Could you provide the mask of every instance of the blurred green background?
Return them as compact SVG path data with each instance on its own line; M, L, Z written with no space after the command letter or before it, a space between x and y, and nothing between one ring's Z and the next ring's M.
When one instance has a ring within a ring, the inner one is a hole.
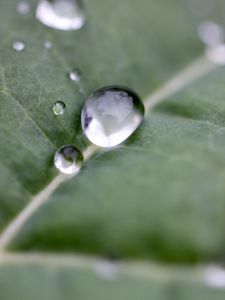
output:
M225 234L225 130L225 71L221 66L217 69L160 104L149 113L140 129L123 145L111 151L101 151L86 163L79 176L63 184L51 197L50 201L45 205L30 219L12 242L9 251L13 251L13 257L0 257L0 299L8 300L21 299L124 299L225 299L225 290L209 287L215 285L225 286L225 274L221 271L209 273L210 283L204 268L198 266L215 263L222 266L224 262ZM90 93L103 86L113 84L125 85L137 91L144 100L173 76L204 53L204 46L197 36L197 29L202 22L210 20L225 26L225 1L193 0L120 0L84 0L88 23L79 31L64 32L45 27L35 17L36 0L29 1L32 10L26 15L17 14L17 0L1 0L0 11L0 229L4 229L15 217L57 174L53 166L53 156L58 147L71 143L83 150L87 143L80 129L80 111L85 100ZM66 105L66 112L61 116L55 116L52 111L52 103L62 100ZM81 81L77 83L69 80L68 74L74 67L81 71ZM25 50L17 53L11 46L16 39L25 42ZM46 41L52 42L52 49L47 51L43 46ZM113 258L113 262L107 264L101 260ZM78 254L88 255L81 258ZM31 253L39 253L37 257ZM100 271L96 268L100 263Z

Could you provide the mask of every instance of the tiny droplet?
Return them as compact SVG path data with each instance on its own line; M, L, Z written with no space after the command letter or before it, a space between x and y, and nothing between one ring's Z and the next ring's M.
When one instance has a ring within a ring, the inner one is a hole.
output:
M101 147L113 147L125 141L139 126L143 120L144 116L144 106L138 95L133 91L127 88L119 86L108 86L110 87L105 87L98 90L89 97L85 103L81 115L81 121L83 130L88 139L94 144Z
M214 22L210 21L206 21L202 23L201 23L199 27L198 28L198 35L201 41L205 44L210 47L215 47L221 45L224 41L224 30L221 26Z
M83 156L81 152L78 149L71 145L65 145L56 151L54 158L54 162L55 166L61 173L69 175L76 175L79 171L83 163Z
M40 22L49 27L61 30L69 31L70 30L77 30L83 27L85 23L86 19L84 8L81 0L39 0L36 12L36 17Z
M77 69L73 69L69 74L69 78L73 81L78 82L80 81L81 75L80 71Z
M24 42L17 40L18 41L14 41L12 46L14 50L17 50L15 51L20 52L24 50L25 49L25 45Z
M44 43L44 47L46 50L50 50L52 47L52 43L50 41L46 40Z
M30 3L29 3L26 1L22 1L18 3L17 6L17 12L22 15L27 15L30 11L31 8Z
M65 103L61 101L58 101L54 103L53 106L53 111L55 115L60 115L64 114L66 107Z

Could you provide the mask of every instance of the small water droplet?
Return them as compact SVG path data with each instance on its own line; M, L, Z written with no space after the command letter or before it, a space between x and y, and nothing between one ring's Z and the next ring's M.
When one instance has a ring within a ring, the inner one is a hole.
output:
M210 47L215 47L222 44L224 40L224 30L221 26L216 23L212 21L208 21L201 23L198 29L198 35L201 41L205 44Z
M46 40L44 43L44 47L46 50L50 50L52 47L52 43L50 41Z
M225 44L223 44L219 46L214 48L208 48L206 51L206 56L209 60L218 65L225 65Z
M131 90L124 87L116 86L111 86L109 87L105 87L98 90L88 98L82 110L81 121L83 130L88 139L93 143L101 147L112 147L118 145L127 139L139 126L143 120L144 114L144 107L138 95Z
M69 78L73 81L79 82L81 77L81 74L79 70L77 69L73 69L69 74Z
M85 24L86 18L84 9L81 0L40 0L37 7L36 13L36 17L40 22L49 27L61 30L69 31L70 30L77 30L81 28Z
M26 1L22 1L18 3L17 6L17 12L22 15L27 15L30 11L31 8L30 3L29 3Z
M12 46L14 50L17 50L15 51L20 52L24 50L25 49L25 45L24 42L17 40L18 41L14 41Z
M204 275L204 279L207 286L214 288L225 288L225 270L221 267L215 266L211 266L207 268Z
M69 175L76 175L79 171L83 163L83 156L81 152L78 149L71 145L65 145L56 151L54 158L54 162L55 166L61 173Z
M53 106L53 111L55 115L60 115L64 114L66 107L65 103L61 101L58 101L54 103Z

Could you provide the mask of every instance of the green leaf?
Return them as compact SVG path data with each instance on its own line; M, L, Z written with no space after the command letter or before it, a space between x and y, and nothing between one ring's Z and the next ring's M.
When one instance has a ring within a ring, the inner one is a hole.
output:
M222 261L224 253L225 239L224 219L225 207L224 197L225 189L225 130L224 69L217 68L214 72L195 82L190 86L159 105L147 116L143 125L127 143L111 151L99 153L86 163L80 175L63 184L51 197L49 202L40 209L25 225L9 246L15 251L26 252L28 258L34 252L82 252L107 257L115 256L123 260L142 259L182 263ZM89 93L104 85L116 84L125 85L137 91L144 100L164 83L203 53L203 47L196 36L196 28L201 20L191 14L186 1L172 0L124 0L116 2L112 0L85 1L88 22L82 30L75 32L64 32L47 28L38 22L34 16L36 1L30 1L33 12L23 17L16 12L17 0L1 0L0 9L0 197L0 230L4 230L33 198L39 193L56 177L57 173L53 166L53 157L57 147L71 143L83 150L87 144L80 128L80 110ZM3 254L0 270L0 295L4 299L75 299L99 299L107 293L109 299L146 299L146 294L156 299L223 299L224 291L214 291L205 286L197 274L190 280L196 270L184 271L180 280L180 270L169 266L167 272L164 268L157 277L158 268L146 267L151 276L136 276L136 271L125 267L125 273L114 282L106 282L98 278L90 267L80 270L79 265L48 265L47 259L26 263L23 253L18 265L11 256L7 260ZM66 114L56 117L52 111L52 104L59 100L66 104ZM224 1L217 1L212 18L223 21ZM80 84L69 81L68 74L76 66L82 73ZM26 46L24 51L16 52L12 47L14 40L23 40ZM46 39L52 43L52 49L47 51L43 46Z

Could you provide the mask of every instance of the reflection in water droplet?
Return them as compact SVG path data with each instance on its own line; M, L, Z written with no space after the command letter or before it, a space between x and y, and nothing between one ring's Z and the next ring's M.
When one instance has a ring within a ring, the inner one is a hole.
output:
M84 9L81 0L40 0L37 7L36 14L36 18L45 25L49 27L61 30L69 31L70 30L77 30L81 28L85 24L86 18Z
M22 1L18 3L17 6L17 12L22 15L26 15L30 12L31 6L30 8L30 3L29 3L26 1Z
M143 120L144 114L144 107L138 95L129 89L118 86L113 86L109 87L105 87L98 90L88 98L83 108L81 116L82 127L85 134L92 143L102 147L112 147L118 145L127 139L139 126Z
M50 50L52 47L52 43L50 41L46 40L44 43L44 47L46 50Z
M54 162L55 166L61 173L71 175L76 175L79 171L83 163L83 156L81 152L78 149L71 145L65 145L56 151L54 158Z
M206 44L207 46L211 47L215 47L222 44L224 40L224 30L221 26L214 22L210 21L206 21L201 24L200 25L198 29L198 35L202 42Z
M66 107L65 103L61 101L58 101L54 103L53 106L53 111L55 115L60 115L64 114Z
M23 51L25 49L25 45L24 42L18 40L12 43L14 44L12 45L13 49L17 51L18 52Z
M81 77L81 74L79 70L77 69L72 70L69 74L69 78L73 81L79 82Z
M225 65L225 44L223 44L219 46L214 48L208 48L206 51L206 55L209 60L218 65Z

